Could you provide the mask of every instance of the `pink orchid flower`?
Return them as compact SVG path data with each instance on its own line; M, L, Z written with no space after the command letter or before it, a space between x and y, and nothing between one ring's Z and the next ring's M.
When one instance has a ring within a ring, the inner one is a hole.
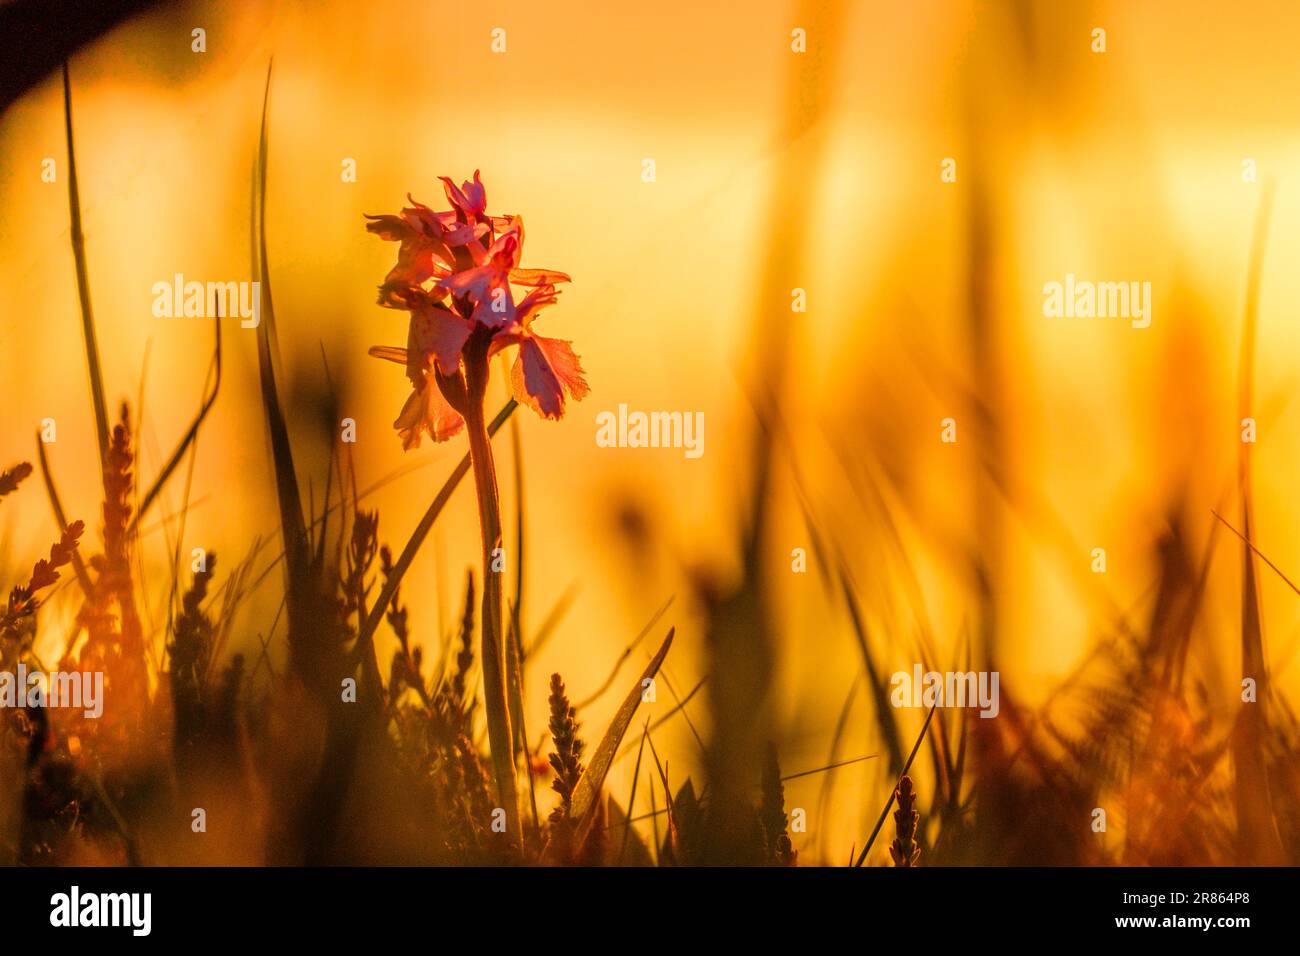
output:
M486 326L500 328L515 319L515 307L509 281L510 273L517 266L520 250L519 233L512 230L507 232L497 239L482 257L481 264L438 280L438 286L456 297L463 297L473 308L470 319Z
M531 331L532 322L544 307L558 302L558 293L552 285L546 284L530 292L519 304L514 325L497 336L493 344L495 349L499 340L502 348L509 344L519 344L519 351L512 368L512 390L515 398L546 418L559 419L564 413L566 395L580 401L589 391L578 357L573 351L571 341L540 336Z
M443 183L448 200L461 215L461 221L471 223L477 222L486 212L486 191L480 180L479 170L475 170L473 182L465 181L459 189L450 178L445 176L439 177Z
M448 177L441 177L452 211L435 212L413 200L399 215L368 216L367 229L386 240L400 242L397 262L380 288L380 305L410 312L407 347L373 347L369 354L403 364L414 389L394 424L405 448L417 447L424 433L441 442L463 429L467 383L487 376L486 360L508 346L519 346L511 377L514 397L546 418L561 418L568 398L580 400L589 392L579 360L569 341L537 335L531 325L543 309L558 302L557 283L571 281L567 274L553 270L520 268L524 233L522 217L487 215L486 192L476 169L473 180L458 186ZM532 288L516 305L512 284ZM473 369L465 367L472 353Z
M449 274L456 263L455 249L475 240L487 233L489 226L476 223L459 223L453 213L437 213L408 196L412 206L403 209L400 215L368 216L367 230L386 240L400 242L398 260L381 285L379 303L388 307L403 308L398 299L402 289L419 286L428 279Z
M405 449L418 447L422 433L428 433L436 443L456 435L463 426L463 419L446 400L431 373L431 359L444 375L454 374L459 366L461 351L474 327L472 322L442 306L429 293L417 288L404 290L401 299L411 311L407 348L374 347L369 350L370 355L404 364L414 389L394 424Z
M432 376L425 376L408 398L394 424L405 451L419 447L422 433L427 433L437 443L457 435L464 427L464 419L446 400Z
M524 233L522 217L513 217L502 233L485 252L477 242L468 244L469 251L475 262L475 266L438 280L438 286L467 300L473 307L472 320L493 327L504 327L515 321L515 305L510 283L533 287L571 281L567 274L553 270L520 268L518 264L521 257Z
M558 292L548 284L529 293L518 305L515 322L494 336L489 352L491 356L514 344L520 347L511 371L512 396L545 418L559 419L565 411L566 399L582 400L589 391L578 358L569 341L537 335L530 326L542 309L558 302ZM375 347L369 350L373 356L406 365L414 388L395 424L405 448L418 447L421 434L426 432L438 442L458 434L464 421L441 394L429 371L430 355L444 374L448 374L447 354L460 349L470 333L466 321L436 305L430 306L428 316L413 314L408 348Z

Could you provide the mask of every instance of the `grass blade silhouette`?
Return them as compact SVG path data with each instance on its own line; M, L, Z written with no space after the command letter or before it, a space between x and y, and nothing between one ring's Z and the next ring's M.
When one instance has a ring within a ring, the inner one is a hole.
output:
M72 108L68 65L65 60L62 70L65 129L68 163L68 182L71 240L81 313L83 336L94 412L101 471L107 462L109 428L100 357L90 297L83 228L82 223L72 123Z
M131 521L130 530L134 531L143 516L154 502L197 436L218 395L222 378L220 315L214 319L214 352L209 376L212 382L211 388L201 404L199 411L165 465L144 496Z
M654 678L671 648L676 629L670 629L661 646L625 698L591 757L587 767L574 790L572 798L572 817L576 820L575 843L580 846L593 819L593 810L606 776L628 727L642 698L643 682Z

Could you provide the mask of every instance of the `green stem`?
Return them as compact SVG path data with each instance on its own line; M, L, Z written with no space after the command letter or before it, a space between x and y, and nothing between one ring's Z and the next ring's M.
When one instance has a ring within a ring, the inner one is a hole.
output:
M523 849L522 821L518 807L518 791L505 674L502 605L502 571L494 570L493 566L502 543L500 508L494 461L483 408L488 372L486 348L480 358L476 349L467 348L465 353L467 400L464 413L479 509L484 579L481 625L481 652L485 704L491 756L500 804L506 813L508 832L519 850Z

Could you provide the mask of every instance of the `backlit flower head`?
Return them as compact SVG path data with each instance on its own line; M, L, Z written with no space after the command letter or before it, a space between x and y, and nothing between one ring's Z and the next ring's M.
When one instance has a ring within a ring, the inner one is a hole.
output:
M451 178L441 177L452 210L436 212L414 200L397 215L368 216L367 230L399 245L397 261L379 288L379 305L409 312L407 347L373 347L370 354L403 364L414 389L395 424L405 448L417 447L425 432L439 442L461 431L469 388L487 375L486 360L506 347L519 347L511 374L514 397L548 419L563 416L567 398L582 400L588 390L579 360L568 341L536 335L531 326L543 309L558 302L557 284L570 281L567 274L553 270L521 268L524 233L522 217L487 215L486 191L476 169L473 179L457 186ZM513 286L531 289L518 300ZM464 367L467 360L476 363L473 371Z

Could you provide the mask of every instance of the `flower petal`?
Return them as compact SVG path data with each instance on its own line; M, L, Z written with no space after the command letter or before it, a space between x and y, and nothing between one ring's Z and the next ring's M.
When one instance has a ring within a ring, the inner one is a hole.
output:
M558 283L571 281L570 276L562 272L544 269L529 269L515 268L510 270L510 280L520 285L533 287L545 285L554 285Z
M442 238L449 247L464 246L488 234L489 228L485 223L477 223L470 224L459 224L447 231Z
M573 350L571 341L533 335L532 339L541 350L550 366L558 377L564 389L574 401L580 401L585 398L589 391L579 357Z
M412 313L407 344L411 350L433 355L444 374L453 374L460 364L461 351L473 328L473 323L446 309L432 304L427 304Z
M476 169L473 178L473 182L466 182L462 184L462 190L470 204L471 208L482 214L486 208L486 192L480 177L480 171Z
M441 238L444 228L441 214L435 212L427 206L417 201L408 193L407 197L412 206L402 209L402 217L418 232L430 238L437 239Z
M403 365L406 365L408 360L408 349L392 346L372 346L367 350L370 356Z
M525 332L529 329L533 320L539 315L542 309L558 302L558 293L552 285L547 284L539 287L528 293L518 305L516 315L517 321Z
M491 282L484 294L477 299L472 317L474 321L491 328L501 328L513 322L516 316L516 308L512 291L507 281L498 278Z
M417 238L401 244L398 261L386 278L385 283L404 282L413 285L419 285L428 279L446 270L446 264L451 261L451 253L443 243Z
M491 267L500 272L508 274L517 267L521 255L522 245L522 224L517 229L513 227L498 237L487 251L487 258Z
M528 405L544 417L558 420L564 413L566 392L575 400L581 400L589 392L578 357L572 352L571 342L532 335L520 342L519 354L512 369L512 383L514 395L521 403Z
M499 328L515 320L516 309L511 289L505 274L490 263L459 272L439 280L438 286L449 291L454 295L467 298L475 307L471 317L473 321L492 328Z
M463 419L445 400L432 376L426 376L422 384L411 393L394 423L394 428L398 430L404 449L419 448L422 432L428 432L435 442L441 442L453 436L460 431L464 424Z
M482 265L446 276L438 281L438 286L458 296L470 296L473 301L488 287L492 280L494 271L490 265Z
M481 182L479 171L475 170L473 182L465 181L460 188L447 176L439 177L444 184L446 194L449 202L464 214L465 219L472 222L486 210L486 200L485 189Z
M430 278L446 274L454 266L455 256L447 240L447 230L439 215L407 195L411 206L403 208L399 216L385 215L367 215L367 230L386 240L401 242L397 262L388 274L381 289L379 304L395 308L404 308L391 291L403 285L418 286ZM456 234L464 243L465 237ZM467 235L472 238L472 228Z
M392 215L367 215L364 217L372 221L366 223L366 230L388 241L401 241L407 239L413 233L412 226L401 217Z

